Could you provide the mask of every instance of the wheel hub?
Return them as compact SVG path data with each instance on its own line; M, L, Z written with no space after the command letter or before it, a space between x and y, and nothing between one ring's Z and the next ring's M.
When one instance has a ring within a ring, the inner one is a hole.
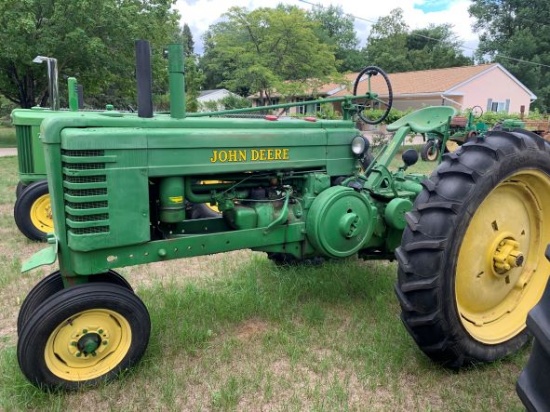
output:
M511 238L506 238L498 243L493 255L493 270L499 275L507 275L507 272L516 267L522 267L524 260L524 254L519 249L520 243Z
M76 358L87 357L90 355L93 357L99 355L108 350L109 340L109 335L108 331L102 328L97 328L91 329L85 328L75 330L70 340L68 353Z
M96 356L96 352L97 348L101 345L101 338L99 334L95 333L87 333L79 339L77 343L77 347L80 351L85 356L89 354Z

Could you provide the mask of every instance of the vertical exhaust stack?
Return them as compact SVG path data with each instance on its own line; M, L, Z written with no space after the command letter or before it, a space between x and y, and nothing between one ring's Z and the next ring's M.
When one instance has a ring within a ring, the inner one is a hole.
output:
M184 50L182 44L172 44L168 46L169 72L170 100L170 114L172 118L181 119L186 117L186 100L185 91L184 68Z
M72 77L69 77L68 82L69 109L72 111L78 111L79 107L77 88L77 83L76 78Z
M149 42L142 40L138 40L135 42L136 56L136 71L137 89L138 111L138 116L144 118L153 118L152 87L151 51Z
M49 57L43 56L36 56L33 60L34 63L42 63L46 62L48 71L48 87L51 109L56 111L60 109L58 86L58 78L57 59Z

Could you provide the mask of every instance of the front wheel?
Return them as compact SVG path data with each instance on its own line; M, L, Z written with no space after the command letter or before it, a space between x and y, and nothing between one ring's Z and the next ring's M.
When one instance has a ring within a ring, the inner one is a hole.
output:
M93 386L112 379L139 361L146 349L150 334L150 317L144 304L134 293L122 286L108 283L90 283L63 289L38 307L23 326L19 338L17 350L18 362L23 373L31 382L40 388L54 390L74 390L87 386Z
M17 226L24 235L31 240L44 241L49 232L53 232L53 222L50 197L46 180L35 182L27 186L20 194L16 201L14 208L14 218Z
M550 236L550 145L530 132L489 132L483 142L464 144L458 151L447 155L429 179L423 183L425 188L416 199L413 211L408 215L401 246L396 252L399 266L396 290L402 310L402 319L407 329L421 349L434 360L452 368L477 362L490 362L511 354L527 342L526 320L528 312L540 299L550 273L550 264L544 257L545 246Z
M19 334L23 326L38 307L47 299L64 289L63 279L60 271L57 270L39 281L28 293L23 302L19 311L17 322L17 330ZM88 281L92 283L103 282L121 285L132 292L132 288L128 281L115 271L109 270L108 272L94 275L88 277Z
M421 154L421 159L424 161L435 161L438 159L440 151L439 145L437 140L429 140L422 146L420 156Z

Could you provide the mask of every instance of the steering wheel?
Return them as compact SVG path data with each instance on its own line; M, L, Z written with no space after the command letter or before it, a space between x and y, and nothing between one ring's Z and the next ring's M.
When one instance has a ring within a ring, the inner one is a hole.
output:
M484 112L482 108L479 106L473 106L471 110L472 117L475 119L477 119L481 118Z
M375 66L367 66L359 74L354 83L353 92L353 96L362 96L354 100L358 110L357 114L364 123L375 125L380 123L385 120L391 110L393 99L393 93L390 81L386 73L381 69ZM377 110L383 110L382 115L378 117L374 117ZM380 92L373 91L375 89Z

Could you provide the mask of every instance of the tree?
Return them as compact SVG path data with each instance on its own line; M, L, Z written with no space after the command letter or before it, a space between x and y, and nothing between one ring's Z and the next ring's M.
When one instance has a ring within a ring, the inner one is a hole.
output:
M97 104L113 103L117 105L127 105L135 96L133 39L146 39L151 42L154 52L154 79L158 81L160 70L165 64L162 60L162 50L177 28L178 14L171 10L173 0L151 0L144 2L136 0L81 0L77 2L70 0L3 0L0 4L0 42L3 46L0 56L0 93L10 100L24 107L31 107L38 103L43 105L48 97L45 68L31 62L37 54L57 58L60 77L75 76L84 86L86 97L93 95Z
M321 42L331 45L334 49L338 70L342 72L349 71L359 71L365 65L358 46L359 42L354 27L354 17L349 15L344 14L342 7L332 5L325 7L316 4L308 15L317 25L314 30Z
M407 40L409 27L404 20L402 9L398 8L392 10L388 16L380 17L372 27L367 40L367 44L364 49L366 60L371 64L377 65L387 72L398 72L409 71L414 69L407 55Z
M223 16L223 21L211 26L205 37L205 52L200 64L205 71L212 73L208 78L210 87L222 86L241 95L257 93L268 101L273 90L283 91L286 80L300 81L303 85L308 78L326 79L336 71L334 54L329 45L321 43L315 34L315 24L306 16L305 12L296 7L279 6L275 8L260 8L249 12L245 8L233 7Z
M480 34L480 42L476 54L478 58L501 63L508 70L538 96L533 106L547 113L550 109L550 45L548 41L550 34L550 3L546 0L535 0L528 2L521 2L513 0L474 0L469 9L470 14L477 19L473 29Z
M415 70L424 70L440 68L464 66L473 64L473 60L465 56L461 50L461 44L456 35L452 30L452 24L443 24L439 25L431 24L426 28L412 30L407 37L407 42L408 58Z
M431 24L426 28L410 30L403 18L403 11L399 8L391 11L389 16L382 17L373 25L364 51L370 64L374 64L389 72L400 72L462 66L472 64L472 60L463 55L460 42L452 30L452 25L448 24L437 25Z

